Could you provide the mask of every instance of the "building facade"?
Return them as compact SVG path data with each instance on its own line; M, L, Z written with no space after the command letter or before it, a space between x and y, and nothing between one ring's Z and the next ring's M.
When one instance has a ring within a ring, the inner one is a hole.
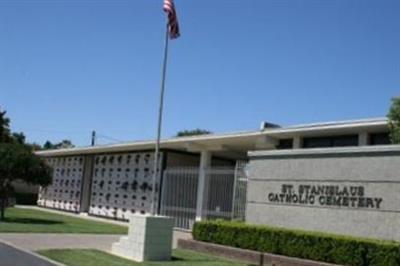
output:
M385 145L389 143L387 119L371 119L365 120L334 122L285 127L272 126L268 123L263 123L260 130L219 135L206 135L166 139L161 141L161 159L158 166L156 188L151 187L154 165L154 141L146 141L100 146L44 151L36 153L44 157L53 169L53 182L49 187L39 189L38 206L74 212L85 212L92 215L116 219L126 220L131 213L145 214L150 211L151 197L152 191L156 193L157 210L161 214L175 217L177 226L190 229L195 220L219 218L229 219L243 216L246 197L246 187L248 151L261 151L284 150L289 152L305 149L311 150L319 148L325 148Z

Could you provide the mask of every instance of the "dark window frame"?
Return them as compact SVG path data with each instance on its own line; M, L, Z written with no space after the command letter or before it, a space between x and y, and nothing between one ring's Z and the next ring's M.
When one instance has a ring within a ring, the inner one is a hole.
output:
M283 149L293 149L293 147L294 139L292 138L287 138L283 139L279 139L279 142L277 146L276 145L276 149L282 150Z
M351 147L358 146L359 144L359 138L358 134L353 134L349 135L342 135L332 136L310 137L304 137L302 140L302 148L306 149L309 148L322 148L343 147Z
M390 137L388 132L379 132L375 133L370 133L369 135L369 139L368 144L371 145L389 145L391 144Z

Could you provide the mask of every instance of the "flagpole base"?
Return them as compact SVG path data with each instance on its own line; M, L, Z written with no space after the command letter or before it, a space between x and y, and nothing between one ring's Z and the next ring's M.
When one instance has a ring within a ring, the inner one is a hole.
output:
M132 215L130 218L128 235L121 237L119 242L113 243L111 250L113 254L132 260L139 262L150 261L167 261L171 259L172 249L172 242L174 221L171 217L147 215Z

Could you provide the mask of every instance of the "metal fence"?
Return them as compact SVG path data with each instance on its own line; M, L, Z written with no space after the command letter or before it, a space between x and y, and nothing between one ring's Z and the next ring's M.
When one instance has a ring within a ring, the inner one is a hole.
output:
M204 217L209 220L214 219L230 219L233 207L234 184L235 180L234 178L235 170L234 168L212 168L206 169L205 188L203 200L204 200L202 213Z
M161 200L160 211L161 215L172 217L175 219L175 227L187 229L191 229L194 223L196 215L196 204L199 168L178 167L180 168L170 168L165 170L163 174L162 195Z
M206 219L244 219L246 197L247 179L244 163L238 163L235 168L212 168L206 169L205 184L203 199L203 205L202 216ZM196 218L197 190L198 186L199 168L189 167L178 167L176 168L168 168L164 171L163 176L162 193L160 209L160 213L167 216L174 217L176 227L191 230Z
M236 220L245 221L245 216L247 196L248 171L248 166L247 162L243 161L238 161L236 165L234 178L235 178L234 194L233 198L232 219Z

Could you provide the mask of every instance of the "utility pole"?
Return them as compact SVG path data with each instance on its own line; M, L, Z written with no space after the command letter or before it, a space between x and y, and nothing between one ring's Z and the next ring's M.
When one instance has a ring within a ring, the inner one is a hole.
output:
M94 130L92 131L91 140L91 146L95 146L96 136L96 131Z

